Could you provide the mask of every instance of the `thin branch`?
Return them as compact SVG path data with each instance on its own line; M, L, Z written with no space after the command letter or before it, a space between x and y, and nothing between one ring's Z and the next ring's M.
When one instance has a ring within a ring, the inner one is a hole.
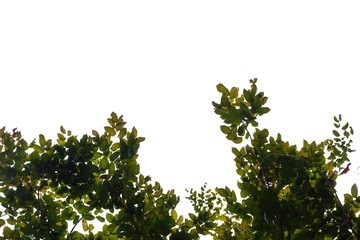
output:
M79 220L75 223L70 232L69 235L70 239L69 237L70 240L72 239L72 234L74 230L77 225L83 218L82 216L80 219L79 217Z

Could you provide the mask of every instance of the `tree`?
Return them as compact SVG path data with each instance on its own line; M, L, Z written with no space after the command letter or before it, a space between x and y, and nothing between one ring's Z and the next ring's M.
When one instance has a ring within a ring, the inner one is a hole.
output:
M220 84L216 87L222 96L219 103L213 102L215 112L226 123L219 128L226 135L227 139L241 146L232 148L235 157L236 171L239 176L238 187L240 191L240 196L228 188L218 188L213 191L202 188L200 192L191 190L189 198L193 204L195 212L193 219L200 224L204 223L208 225L207 233L218 239L360 239L360 219L358 215L360 208L360 196L358 196L358 187L354 184L351 188L351 194L345 194L343 204L335 191L337 176L346 173L350 164L348 154L354 151L351 148L353 129L348 123L343 124L341 115L334 117L334 123L333 138L325 140L319 143L305 141L300 149L295 145L283 140L280 134L275 137L270 136L268 130L259 128L258 118L271 110L265 106L267 99L264 93L257 90L257 79L250 80L251 89L244 89L240 95L238 88L227 89L224 85Z
M337 177L347 172L350 166L349 153L354 152L351 148L353 129L348 123L343 124L341 115L334 117L334 137L318 143L304 141L302 148L291 145L278 134L274 138L266 128L259 128L258 118L271 110L266 105L267 97L257 90L257 79L250 80L251 86L240 93L238 87L228 89L220 83L217 88L221 95L220 103L213 102L215 112L224 122L220 129L230 141L238 145L231 149L235 156L236 171L239 176L238 191L225 187L212 190L205 185L198 191L191 189L188 197L195 211L186 218L178 215L175 209L179 199L173 190L164 192L159 182L152 182L150 177L141 175L137 152L144 138L138 136L135 128L128 132L122 117L112 113L101 135L94 129L91 135L75 136L61 127L55 144L40 133L38 140L27 143L16 129L8 133L4 128L0 129L0 225L3 235L0 239L157 239L184 240L198 239L203 235L210 235L217 239L360 239L360 219L358 215L360 208L360 198L356 184L351 187L351 193L344 196L344 202L340 201L335 189ZM103 224L101 231L95 230L93 220Z
M101 136L97 131L93 130L91 135L83 135L80 139L61 127L55 145L40 133L38 141L33 140L30 144L21 137L21 133L14 129L12 133L6 132L5 127L0 130L0 202L2 207L0 225L3 226L1 239L164 239L172 233L175 239L182 234L180 230L172 229L176 226L177 215L174 209L179 200L173 190L164 193L159 182L151 183L151 177L140 174L140 168L137 159L137 151L144 138L138 136L135 127L129 132L125 127L125 122L113 112L108 120L109 125L104 127L105 131ZM94 233L93 219L103 223L102 231ZM83 233L77 232L78 226L82 226Z

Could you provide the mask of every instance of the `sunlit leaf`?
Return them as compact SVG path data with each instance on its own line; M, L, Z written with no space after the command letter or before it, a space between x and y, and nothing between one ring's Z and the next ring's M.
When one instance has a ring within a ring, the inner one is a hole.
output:
M35 144L33 144L33 148L36 152L41 153L45 152L44 151L41 147Z
M41 147L44 147L46 145L46 141L44 135L43 134L39 134L39 142Z
M230 91L230 96L231 98L235 98L238 97L239 88L235 87L232 87Z
M229 92L227 88L222 84L221 83L217 85L217 90L222 93L225 94L229 94Z

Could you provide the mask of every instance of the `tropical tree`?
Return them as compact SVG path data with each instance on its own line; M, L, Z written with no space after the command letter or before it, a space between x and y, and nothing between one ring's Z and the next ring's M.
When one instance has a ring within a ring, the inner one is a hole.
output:
M220 128L227 138L238 146L231 149L235 156L236 171L239 176L238 191L227 188L217 188L213 191L203 188L198 192L191 189L189 198L194 206L195 213L192 217L198 228L218 239L360 239L360 219L357 214L360 209L360 196L358 196L358 187L354 184L351 188L351 194L345 194L343 203L339 198L335 188L337 178L348 171L350 163L349 154L354 151L351 147L353 130L349 123L343 124L341 115L334 117L334 124L333 137L318 143L304 140L303 147L299 148L282 139L281 135L270 136L268 129L259 127L258 118L271 110L265 106L267 99L263 92L258 92L256 79L250 81L251 87L240 92L236 86L228 90L222 83L216 86L221 95L221 102L213 102L215 112L225 122Z

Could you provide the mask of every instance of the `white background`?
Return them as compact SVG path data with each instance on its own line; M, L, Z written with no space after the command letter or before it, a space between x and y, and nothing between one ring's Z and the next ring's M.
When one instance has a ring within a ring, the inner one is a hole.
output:
M261 120L261 126L270 129L270 134L275 135L279 132L293 144L301 144L303 139L320 141L332 137L332 116L342 113L344 121L349 121L355 130L354 148L359 150L360 139L357 133L360 129L359 109L360 51L360 18L358 1L191 1L0 1L0 87L1 95L0 126L6 126L9 132L16 126L29 142L41 133L50 138L55 138L61 124L76 135L89 134L92 129L102 131L112 111L124 116L129 128L135 126L146 141L141 145L139 160L142 172L160 182L166 190L174 188L182 198L178 211L185 213L189 211L184 188L198 188L207 181L210 186L236 186L237 178L231 150L232 145L220 131L221 120L213 112L211 101L220 99L220 94L216 90L216 84L221 82L228 87L236 86L241 89L249 87L248 80L255 77L259 79L258 87L269 97L268 106L273 110ZM349 191L352 184L359 181L356 173L360 154L353 153L351 173L339 177L338 191L342 192Z

